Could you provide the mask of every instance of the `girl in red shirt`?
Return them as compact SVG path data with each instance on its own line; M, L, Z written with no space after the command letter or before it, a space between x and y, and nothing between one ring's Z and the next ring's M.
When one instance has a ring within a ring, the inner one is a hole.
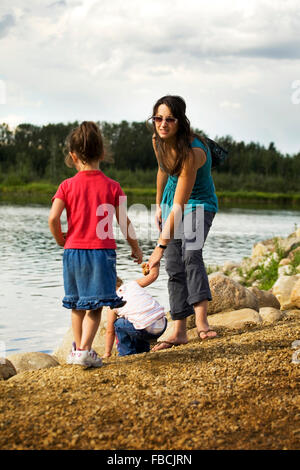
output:
M126 303L116 295L116 245L113 233L112 224L115 215L122 231L132 250L132 256L136 262L142 263L142 254L137 241L130 221L127 216L124 202L126 197L119 184L102 173L99 167L104 157L104 149L102 136L99 128L95 123L85 121L77 128L72 131L68 139L68 148L69 152L66 158L67 166L76 168L78 174L63 181L52 199L53 202L49 217L49 224L50 230L58 245L64 247L63 262L63 274L65 295L63 299L63 306L72 310L72 326L75 341L67 362L87 366L100 367L102 363L101 359L92 348L92 343L100 323L102 306L108 306L115 309L122 306ZM67 213L68 230L66 234L62 232L60 219L64 208Z

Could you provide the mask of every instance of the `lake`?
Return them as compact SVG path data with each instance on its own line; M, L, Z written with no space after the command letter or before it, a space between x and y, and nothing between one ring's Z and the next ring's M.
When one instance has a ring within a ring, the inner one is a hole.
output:
M0 205L0 242L1 258L0 281L0 346L6 353L38 351L52 353L61 342L65 333L70 326L70 312L61 306L61 300L64 294L62 275L62 249L56 245L48 229L48 208L37 206L20 206ZM287 237L300 223L300 211L228 209L218 212L204 248L204 258L206 265L221 265L228 260L239 262L245 257L251 255L253 243L277 236ZM135 227L146 261L154 248L157 238L157 232L151 211L139 205L129 209L129 215ZM115 231L118 245L117 258L117 274L124 280L136 279L142 275L140 266L136 265L130 257L129 247L122 237L117 227ZM159 279L147 289L168 309L167 278L162 260Z

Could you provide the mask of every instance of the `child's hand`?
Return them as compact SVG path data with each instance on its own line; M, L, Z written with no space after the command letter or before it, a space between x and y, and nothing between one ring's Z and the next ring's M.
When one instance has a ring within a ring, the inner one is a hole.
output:
M66 240L66 232L62 232L62 237L58 238L56 241L59 246L64 247Z
M111 357L111 353L106 353L101 357L103 358L107 358Z
M143 265L142 265L144 277L140 278L135 281L143 288L148 286L151 284L158 278L160 265L159 263L150 269L149 268L149 263L143 263Z
M134 258L134 262L138 262L136 263L141 264L143 258L143 254L140 248L139 247L135 247L137 248L132 249L131 257Z
M149 264L147 263L143 263L141 267L142 267L143 272L144 276L148 275L150 271L149 266Z

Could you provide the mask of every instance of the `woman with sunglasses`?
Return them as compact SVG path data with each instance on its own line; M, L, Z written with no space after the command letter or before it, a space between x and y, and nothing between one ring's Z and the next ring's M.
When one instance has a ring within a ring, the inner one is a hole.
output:
M199 338L203 340L216 337L216 332L210 329L207 319L207 313L208 301L212 300L208 279L202 256L202 249L218 207L218 203L214 185L211 174L211 153L203 138L193 133L190 127L190 123L185 114L186 104L180 96L164 96L154 104L152 119L154 129L153 138L153 147L158 163L156 202L157 206L156 219L160 232L158 242L149 260L150 269L160 263L161 258L165 255L165 264L168 277L168 283L170 310L171 317L174 321L174 331L168 339L157 344L152 351L170 348L188 342L186 324L186 318L194 313ZM194 235L194 242L188 243L187 231ZM192 229L181 228L190 225Z

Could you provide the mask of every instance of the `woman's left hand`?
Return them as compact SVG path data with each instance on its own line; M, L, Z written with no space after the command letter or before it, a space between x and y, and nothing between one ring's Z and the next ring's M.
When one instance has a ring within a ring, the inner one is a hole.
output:
M148 261L150 271L154 266L160 265L159 264L161 259L162 259L164 252L163 248L157 247L156 246L150 257Z

